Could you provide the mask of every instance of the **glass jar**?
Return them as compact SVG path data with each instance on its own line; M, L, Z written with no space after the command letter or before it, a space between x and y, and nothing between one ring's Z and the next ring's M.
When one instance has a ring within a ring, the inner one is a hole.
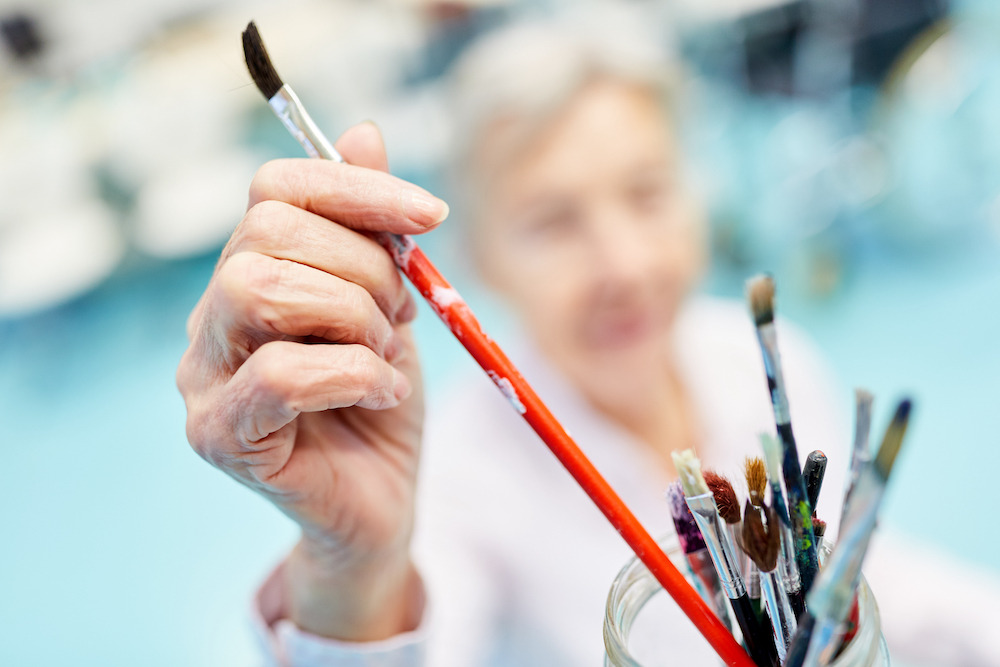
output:
M655 629L665 627L665 623L678 623L678 614L690 627L690 632L697 636L697 631L680 612L642 562L633 557L614 580L608 597L604 626L604 641L606 649L605 665L609 667L650 667L654 664L678 664L667 660L673 652L671 645ZM859 625L855 636L830 667L889 667L889 655L882 635L878 607L863 575L859 588ZM661 546L680 571L691 580L686 561L675 536L671 535L659 541ZM693 640L700 641L710 651L706 642L700 635ZM830 551L825 544L823 557Z

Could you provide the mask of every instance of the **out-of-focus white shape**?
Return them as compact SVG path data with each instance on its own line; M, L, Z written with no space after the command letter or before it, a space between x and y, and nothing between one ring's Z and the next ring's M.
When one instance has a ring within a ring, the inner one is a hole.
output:
M440 84L435 83L423 86L384 104L375 116L377 123L389 152L390 164L393 170L414 171L445 164L450 156L452 138L448 102L445 92Z
M162 258L178 258L208 251L222 244L241 218L249 186L260 160L251 153L241 150L234 150L204 159L181 163L151 179L140 191L137 204L137 218L134 241L137 247L145 253Z
M73 205L49 210L41 210L0 234L0 315L18 315L53 306L77 296L99 283L112 272L123 254L125 246L111 212L96 200L77 202Z
M961 74L962 66L958 45L954 33L945 33L928 46L924 52L914 61L903 81L903 89L908 101L946 116L953 114L974 89L975 81Z
M0 111L0 228L17 225L34 216L39 207L64 208L90 196L90 183L84 169L85 157L78 134L62 108L45 96L26 94L12 97Z
M106 123L109 128L107 138L111 160L122 169L132 173L137 183L153 177L166 166L201 160L204 154L239 143L244 126L242 120L247 112L262 103L260 95L249 80L243 58L239 36L243 26L230 21L228 31L213 23L205 22L164 35L133 59L107 101Z

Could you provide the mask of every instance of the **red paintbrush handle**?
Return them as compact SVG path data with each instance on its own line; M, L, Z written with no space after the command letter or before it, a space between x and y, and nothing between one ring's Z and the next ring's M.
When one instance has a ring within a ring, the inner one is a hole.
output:
M647 532L560 424L498 346L485 333L471 310L416 244L407 236L380 234L378 240L393 256L396 263L452 332L541 438L607 518L682 610L692 621L728 666L754 667L753 661Z

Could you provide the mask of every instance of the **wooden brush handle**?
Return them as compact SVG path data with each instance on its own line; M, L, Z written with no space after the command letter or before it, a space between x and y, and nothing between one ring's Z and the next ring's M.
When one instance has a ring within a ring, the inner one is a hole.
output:
M496 343L486 335L472 311L416 244L407 236L383 233L376 238L391 254L399 267L451 331L545 443L630 546L635 553L717 652L727 666L753 667L754 663L718 618L687 581L563 428Z

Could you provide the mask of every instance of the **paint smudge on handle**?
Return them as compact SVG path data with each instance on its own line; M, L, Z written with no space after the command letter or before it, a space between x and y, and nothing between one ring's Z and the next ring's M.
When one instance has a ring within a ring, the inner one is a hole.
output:
M511 382L506 378L491 370L490 369L487 373L518 413L522 415L526 413L526 408L519 398Z
M453 288L446 288L436 285L432 285L430 298L431 303L439 314L446 310L451 306L458 303L464 304L464 301L460 294Z

